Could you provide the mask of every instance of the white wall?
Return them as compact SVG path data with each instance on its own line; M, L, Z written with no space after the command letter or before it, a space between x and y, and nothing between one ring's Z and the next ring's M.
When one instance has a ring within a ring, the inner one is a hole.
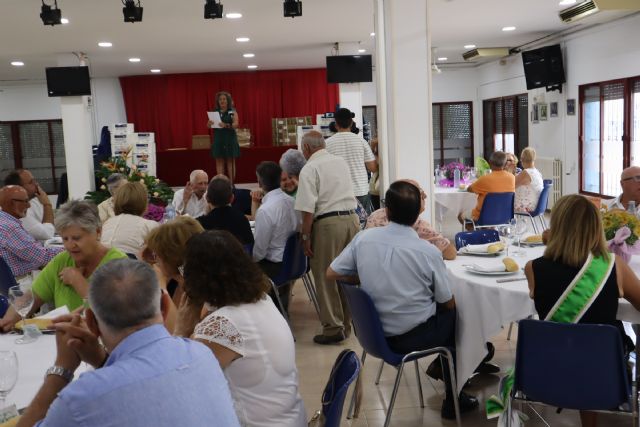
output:
M0 121L40 120L53 119L59 119L61 115L60 103L58 98L49 98L47 94L47 87L45 82L35 81L25 83L0 86Z
M99 143L101 128L116 123L122 123L126 122L126 116L124 102L121 87L118 78L96 78L92 80L92 91L94 118L95 127L94 132L96 137L94 144Z

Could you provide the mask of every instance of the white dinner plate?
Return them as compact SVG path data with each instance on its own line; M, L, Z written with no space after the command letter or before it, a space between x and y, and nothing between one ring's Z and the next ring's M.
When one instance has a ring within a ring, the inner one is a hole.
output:
M459 254L464 254L476 256L493 257L495 257L503 254L504 253L504 249L500 251L494 253L490 253L483 251L475 251L471 250L466 247L462 247L459 251Z
M521 241L520 244L521 246L526 247L534 247L542 246L546 245L542 242L531 242Z
M519 271L510 272L505 270L506 271L486 271L479 269L474 265L463 265L463 268L467 271L475 274L491 276L498 276L511 275L519 273Z

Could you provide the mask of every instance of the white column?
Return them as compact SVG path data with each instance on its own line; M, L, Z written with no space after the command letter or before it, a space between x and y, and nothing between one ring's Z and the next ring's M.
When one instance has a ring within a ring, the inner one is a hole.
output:
M70 199L83 199L86 192L94 189L94 173L91 143L93 138L90 109L87 104L87 97L76 96L72 97L61 97L61 112L63 128L65 150L66 166Z
M99 143L94 138L92 115L92 105L90 96L74 96L70 97L60 97L61 117L63 126L66 166L70 199L83 199L87 191L95 189L95 184L92 151L92 145ZM80 53L75 54L61 54L57 57L59 66L67 66L88 65L86 56Z
M433 192L433 149L431 115L431 102L430 35L428 27L428 15L427 0L408 1L388 0L375 0L376 64L378 115L379 149L383 165L382 190L386 190L390 183L400 178L411 178L417 180L431 196ZM433 196L423 216L433 224Z

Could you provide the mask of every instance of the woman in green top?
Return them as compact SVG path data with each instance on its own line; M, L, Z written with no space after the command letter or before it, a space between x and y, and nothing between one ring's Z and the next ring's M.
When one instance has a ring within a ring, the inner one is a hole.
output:
M238 117L234 107L231 95L227 92L220 92L216 94L216 111L218 111L221 117L222 127L214 129L213 143L211 147L211 154L216 163L216 173L225 175L233 182L235 179L235 159L240 156L240 150L235 129L238 127ZM214 125L209 119L208 126Z
M55 223L56 231L61 235L65 250L51 260L33 282L32 289L34 300L33 307L29 315L37 312L44 303L53 303L56 308L66 305L72 311L83 305L83 299L87 298L90 277L97 268L111 260L126 257L125 253L115 248L108 248L100 243L101 224L97 208L92 202L73 200L63 205L56 214ZM16 322L20 320L19 315L11 307L0 322L0 328L6 331L12 328Z

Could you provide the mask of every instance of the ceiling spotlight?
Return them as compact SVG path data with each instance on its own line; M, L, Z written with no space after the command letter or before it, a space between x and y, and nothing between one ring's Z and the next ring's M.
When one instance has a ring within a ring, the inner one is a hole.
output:
M250 69L257 69L258 67L257 65L251 64L252 65L247 65L247 68Z
M248 37L237 37L236 40L238 42L244 43L245 42L249 42L250 40L250 38Z
M137 7L134 0L122 0L124 6L122 10L124 18L124 22L129 22L133 23L142 21L143 13L143 7L141 7L140 0L137 1Z
M63 17L62 19L61 17L61 24L68 24L69 22L69 20L68 19Z
M299 0L284 0L283 7L284 13L284 17L289 17L293 18L295 17L302 16L302 2Z
M246 58L251 58L255 57L255 54L251 53L247 53L243 54L243 57Z
M375 32L371 32L370 35L371 37L375 37Z
M13 66L19 67L24 66L24 62L20 61L12 61L11 64Z
M228 13L224 15L226 18L231 19L237 19L242 18L243 15L241 13L233 12L232 13Z
M61 24L62 17L61 12L57 5L57 0L54 0L54 5L50 6L44 3L44 0L42 0L42 4L40 17L42 20L44 25L50 25L52 26Z
M358 49L358 53L365 53L366 51L366 49Z
M514 26L506 26L508 27L504 27L503 26L502 31L506 32L513 31L517 28Z
M131 57L133 58L129 58L129 62L136 63L141 62L141 59L136 57Z
M446 61L449 59L446 57L438 57L437 60L440 61Z
M112 47L112 43L110 42L99 42L98 45L100 47Z
M206 0L204 8L204 19L214 19L223 17L223 5L215 0Z
M476 45L472 44L468 44L470 45L464 45L464 48L467 49L472 49L476 48Z
M161 71L161 69L150 69L150 72L153 73L160 73Z

